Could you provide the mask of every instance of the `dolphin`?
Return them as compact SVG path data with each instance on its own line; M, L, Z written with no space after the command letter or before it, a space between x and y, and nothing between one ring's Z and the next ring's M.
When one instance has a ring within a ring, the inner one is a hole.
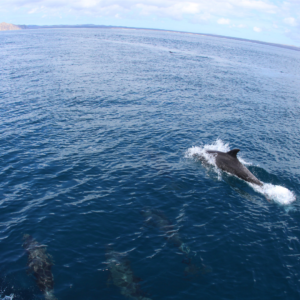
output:
M145 222L150 225L157 228L161 231L165 233L165 238L166 236L167 241L174 245L184 256L183 263L187 265L184 271L185 275L196 275L200 270L202 274L209 273L211 272L211 268L201 263L202 267L198 267L194 262L194 258L191 256L190 249L182 240L176 228L168 218L164 214L162 211L148 207L145 207L141 212L145 219Z
M263 186L263 183L259 180L240 162L237 157L237 153L241 150L239 149L233 149L228 152L224 152L212 150L206 150L207 153L211 154L215 157L215 161L218 168L229 173L234 175L248 182L261 186Z
M122 295L133 300L152 300L149 298L144 296L141 290L138 282L142 280L135 276L130 266L130 263L123 253L117 252L112 249L112 247L107 247L106 256L106 264L108 265L108 269L110 273L110 278L115 286L119 288Z
M13 300L14 296L14 294L9 295L11 296L6 296L3 298L1 299L4 300Z
M43 292L46 300L57 300L53 293L53 289L54 281L52 271L51 273L51 268L53 264L52 258L46 251L46 246L39 243L31 236L29 234L25 234L23 238L24 242L23 247L27 251L28 255L28 266L30 271L32 271L36 279L36 282L41 291Z
M182 241L180 236L174 225L171 222L160 210L152 209L148 207L145 207L141 212L141 213L145 218L146 219L146 223L152 225L156 227L165 233L167 240L173 244L184 254L188 255L190 251L189 247Z

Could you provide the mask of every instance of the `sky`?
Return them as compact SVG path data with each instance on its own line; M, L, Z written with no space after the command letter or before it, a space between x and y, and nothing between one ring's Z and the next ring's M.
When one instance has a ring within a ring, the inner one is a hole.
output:
M189 1L175 0L0 0L0 21L20 25L66 25L89 24L161 29L199 33L214 34L296 46L300 46L300 0L193 0Z

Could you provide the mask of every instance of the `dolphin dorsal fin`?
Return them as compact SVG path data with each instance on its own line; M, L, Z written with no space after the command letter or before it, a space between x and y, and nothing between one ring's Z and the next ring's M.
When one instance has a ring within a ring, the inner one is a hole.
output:
M237 153L241 150L239 149L232 149L234 150L230 150L230 151L226 153L229 155L235 158L237 158Z

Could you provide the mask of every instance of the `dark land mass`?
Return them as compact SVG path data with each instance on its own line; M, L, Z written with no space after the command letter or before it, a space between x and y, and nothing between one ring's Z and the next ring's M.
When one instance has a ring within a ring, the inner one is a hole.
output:
M29 25L16 25L22 29L32 29L53 28L95 28L116 29L141 30L160 31L185 34L199 35L212 37L216 37L225 39L229 39L254 43L265 45L272 46L299 51L300 51L300 47L293 46L289 45L279 44L253 40L224 36L212 34L196 33L185 32L181 31L177 31L158 29L141 28L129 27L113 26L97 25L90 24L86 24L82 25L51 25L47 26Z

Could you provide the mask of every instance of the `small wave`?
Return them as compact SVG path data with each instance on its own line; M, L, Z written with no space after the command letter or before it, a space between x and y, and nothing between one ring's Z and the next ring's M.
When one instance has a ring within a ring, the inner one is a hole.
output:
M217 168L214 155L207 153L207 150L213 150L218 151L227 152L231 150L229 144L230 143L224 143L221 139L217 139L214 143L205 145L201 147L195 146L188 149L185 154L185 158L197 158L204 159L206 163L208 163L214 166L217 173L220 180L221 178L221 171ZM262 194L269 200L273 200L273 201L282 205L288 205L295 201L296 197L294 193L286 188L282 186L278 185L274 185L267 183L263 182L263 186L259 186L251 183L248 183L254 190ZM238 157L240 162L245 165L252 165L251 163L246 161L240 157Z

